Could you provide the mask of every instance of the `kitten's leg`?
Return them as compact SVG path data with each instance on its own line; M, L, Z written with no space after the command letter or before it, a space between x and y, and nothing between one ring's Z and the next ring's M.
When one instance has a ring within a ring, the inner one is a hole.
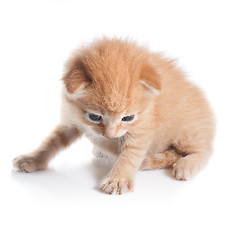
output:
M70 127L68 126L60 125L55 128L55 129L46 139L40 146L39 148L29 154L19 156L13 160L13 164L16 170L23 172L32 172L38 170L43 170L47 169L49 161L57 154L57 152L66 147L70 145L77 137L81 136L82 133L75 127L74 126Z
M154 154L152 155L146 156L142 163L140 167L140 170L151 170L155 169L164 168L170 167L177 162L181 155L180 155L173 150L168 150L161 153Z
M121 194L126 192L133 191L133 189L134 177L136 172L139 168L144 157L146 153L147 149L145 145L146 141L141 142L137 141L134 145L127 145L118 159L108 177L105 178L100 184L100 186L101 190L107 193L112 194Z

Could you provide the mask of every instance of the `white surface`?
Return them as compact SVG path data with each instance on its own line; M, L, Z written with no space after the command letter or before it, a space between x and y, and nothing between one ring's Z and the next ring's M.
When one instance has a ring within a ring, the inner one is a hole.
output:
M239 139L240 129L239 125L240 81L239 64L240 48L239 25L240 19L238 1L123 1L94 1L0 1L0 27L1 31L0 58L0 109L1 113L0 138L1 153L0 184L0 239L128 239L240 239L239 227L240 219L240 199L239 195L240 175ZM98 179L104 174L104 169L92 163L91 144L84 138L59 155L51 162L49 171L28 174L12 172L11 160L16 156L34 149L57 122L58 118L61 86L60 81L64 62L73 48L103 34L110 36L129 36L139 41L148 43L152 51L165 51L168 56L180 58L179 64L187 72L190 79L203 88L211 102L217 118L218 128L214 154L207 168L191 181L177 181L172 178L170 170L145 171L137 173L134 193L118 196L105 195L96 190Z

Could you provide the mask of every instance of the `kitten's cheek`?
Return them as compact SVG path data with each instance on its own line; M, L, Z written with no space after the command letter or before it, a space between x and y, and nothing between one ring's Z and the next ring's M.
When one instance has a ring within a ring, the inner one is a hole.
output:
M122 130L124 131L119 131L116 136L117 137L121 137L127 133L127 130Z

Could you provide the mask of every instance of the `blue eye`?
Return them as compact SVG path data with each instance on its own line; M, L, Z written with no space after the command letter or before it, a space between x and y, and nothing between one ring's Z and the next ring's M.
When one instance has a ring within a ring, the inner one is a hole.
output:
M122 118L122 121L132 121L134 119L134 115L129 115L131 116L126 116Z
M102 116L90 113L89 116L89 118L93 121L101 121L102 120Z

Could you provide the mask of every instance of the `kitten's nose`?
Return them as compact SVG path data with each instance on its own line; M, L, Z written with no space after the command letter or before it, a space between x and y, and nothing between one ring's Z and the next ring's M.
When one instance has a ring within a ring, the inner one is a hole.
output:
M113 128L105 127L103 135L105 135L103 136L109 139L111 139L115 137L116 135L116 130Z

